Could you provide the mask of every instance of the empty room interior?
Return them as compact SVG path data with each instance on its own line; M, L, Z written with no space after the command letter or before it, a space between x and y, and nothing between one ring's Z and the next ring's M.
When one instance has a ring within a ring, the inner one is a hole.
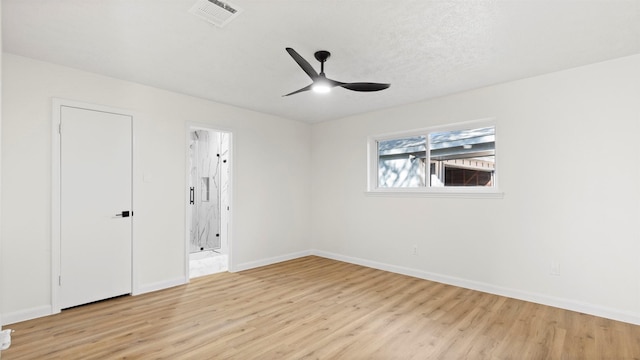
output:
M1 0L0 321L4 359L379 359L640 358L640 0L479 1L357 0L135 0Z

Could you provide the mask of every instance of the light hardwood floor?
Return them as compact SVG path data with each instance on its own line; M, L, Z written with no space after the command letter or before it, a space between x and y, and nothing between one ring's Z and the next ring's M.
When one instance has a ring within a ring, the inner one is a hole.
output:
M379 359L640 359L640 327L610 320L335 261L312 256L238 273L222 273L194 279L190 284L134 297L126 296L66 310L60 314L6 326L15 329L11 348L1 354L4 359Z

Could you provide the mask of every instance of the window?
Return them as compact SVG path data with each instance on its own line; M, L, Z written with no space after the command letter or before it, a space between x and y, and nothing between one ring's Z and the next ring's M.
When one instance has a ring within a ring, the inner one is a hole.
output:
M418 130L397 134L369 138L369 192L392 192L396 191L409 192L462 192L466 193L485 192L497 193L496 184L496 147L495 124L486 122L474 122L429 129Z

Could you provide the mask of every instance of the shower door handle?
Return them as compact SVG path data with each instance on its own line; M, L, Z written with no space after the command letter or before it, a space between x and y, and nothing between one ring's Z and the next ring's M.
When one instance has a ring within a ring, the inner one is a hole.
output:
M195 201L194 197L195 199L194 187L190 187L190 195L189 200L190 198L189 202L190 204L194 204L194 199Z

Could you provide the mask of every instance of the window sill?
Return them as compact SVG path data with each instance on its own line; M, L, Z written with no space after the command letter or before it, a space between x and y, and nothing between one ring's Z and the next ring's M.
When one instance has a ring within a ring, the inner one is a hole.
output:
M489 191L485 190L481 191L470 189L462 192L460 189L440 189L436 190L430 189L421 189L413 188L411 189L378 189L365 191L365 196L382 197L414 197L437 198L450 198L473 199L504 199L504 193L497 190L493 190Z

